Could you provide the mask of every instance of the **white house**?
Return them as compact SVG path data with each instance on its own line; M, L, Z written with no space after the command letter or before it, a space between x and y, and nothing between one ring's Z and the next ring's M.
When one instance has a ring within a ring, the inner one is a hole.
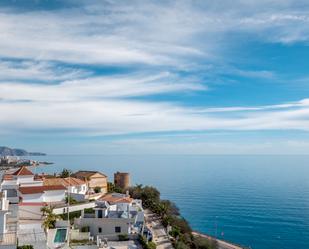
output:
M12 231L9 229L8 222L8 215L10 215L9 208L9 201L7 198L7 193L5 190L0 193L0 248L9 249L15 249L16 247L16 231Z
M141 200L136 200L131 198L127 195L115 193L113 194L109 194L103 197L96 201L96 205L93 214L82 212L81 218L75 219L74 223L75 227L81 230L86 227L89 229L91 236L95 236L97 239L101 238L107 238L111 240L118 239L118 234L137 235L142 233L144 225L144 212L142 208Z
M19 190L19 195L21 199L21 203L48 203L50 204L55 203L59 203L64 202L66 189L63 185L56 185L52 186L42 186L20 187Z
M86 182L81 179L80 179L73 177L63 178L57 177L53 177L51 178L44 178L43 181L44 186L49 186L62 185L67 188L67 189L72 197L77 200L80 201L85 199L85 196L88 190L88 188Z
M2 179L1 186L1 190L6 190L7 192L7 197L11 204L12 203L18 203L19 201L18 188L21 186L40 186L44 185L42 180L35 177L33 173L24 166L23 166L18 169L12 172L11 172L4 174Z

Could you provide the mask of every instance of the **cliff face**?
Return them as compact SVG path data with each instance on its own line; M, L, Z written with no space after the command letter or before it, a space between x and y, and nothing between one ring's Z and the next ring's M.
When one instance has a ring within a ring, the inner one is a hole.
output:
M46 155L45 153L35 152L27 152L26 150L20 149L13 149L8 147L2 146L0 146L0 156L41 156Z

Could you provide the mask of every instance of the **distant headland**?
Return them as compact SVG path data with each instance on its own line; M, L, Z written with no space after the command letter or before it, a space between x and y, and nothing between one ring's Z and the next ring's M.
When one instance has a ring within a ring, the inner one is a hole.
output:
M23 149L19 149L11 148L4 146L0 146L0 156L43 156L47 155L45 153L37 152L29 152Z

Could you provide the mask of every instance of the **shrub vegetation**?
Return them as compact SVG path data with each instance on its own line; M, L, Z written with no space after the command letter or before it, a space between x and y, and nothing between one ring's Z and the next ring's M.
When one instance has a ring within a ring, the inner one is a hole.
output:
M162 219L162 224L166 227L170 227L170 236L172 237L173 245L176 249L187 249L191 248L196 249L217 249L218 247L216 242L212 240L202 237L192 235L192 229L187 221L180 215L179 210L176 205L172 202L168 200L160 200L160 192L156 188L149 186L137 185L128 189L131 196L136 199L141 199L143 203L143 207L149 209L156 214ZM140 241L144 248L149 249L156 249L151 247L156 245L148 245L152 242L147 243L144 237L140 237ZM125 190L121 191L125 193Z

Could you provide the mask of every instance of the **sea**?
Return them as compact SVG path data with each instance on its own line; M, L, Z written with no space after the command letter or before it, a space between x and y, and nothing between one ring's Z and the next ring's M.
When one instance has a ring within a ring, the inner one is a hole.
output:
M73 171L82 170L97 170L105 173L112 182L114 172L119 171L130 172L132 184L152 185L158 188L163 199L168 199L176 203L182 215L190 224L194 230L204 233L254 249L309 249L309 156L301 155L290 156L284 155L171 155L49 155L42 157L31 157L36 160L53 162L55 164L35 168L36 173L49 173L60 172L64 167Z

